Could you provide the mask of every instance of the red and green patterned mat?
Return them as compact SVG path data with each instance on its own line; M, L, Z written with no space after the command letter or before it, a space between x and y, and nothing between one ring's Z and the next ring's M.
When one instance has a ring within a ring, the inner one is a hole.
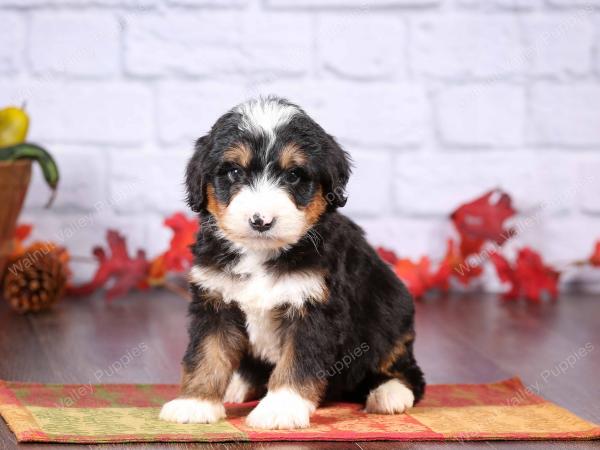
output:
M399 441L488 440L579 440L600 438L600 426L586 421L530 392L519 379L513 378L502 382L478 385L430 385L424 400L405 414L392 416L365 414L360 405L346 403L326 404L313 415L310 428L299 430L258 430L247 427L243 420L255 404L227 405L228 419L212 425L168 423L157 419L162 403L177 396L178 387L174 385L65 385L37 384L0 381L0 413L20 442L69 442L74 443L202 441L216 442L227 441L328 441L395 440Z

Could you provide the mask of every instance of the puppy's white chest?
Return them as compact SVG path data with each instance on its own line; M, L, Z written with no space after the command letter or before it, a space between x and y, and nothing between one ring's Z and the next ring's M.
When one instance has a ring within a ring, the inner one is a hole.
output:
M191 281L205 289L220 294L225 303L235 302L246 315L246 326L253 354L275 364L280 358L281 340L278 321L275 316L275 309L280 306L287 305L293 308L300 308L306 301L319 301L324 298L326 291L323 273L308 271L281 275L265 269L264 260L254 255L243 255L235 265L227 270L217 270L212 268L196 266L190 272Z
M283 305L299 308L307 301L319 301L323 300L327 292L323 273L313 271L302 271L285 274L278 274L265 268L264 261L253 255L244 255L235 265L227 270L219 270L208 267L194 266L190 273L191 281L209 291L219 293L225 303L236 302L243 308L250 308L262 310L272 310L277 307Z
M246 327L251 348L253 354L258 357L274 364L280 359L281 351L281 338L278 321L275 319L273 311L263 310L241 306L246 315Z

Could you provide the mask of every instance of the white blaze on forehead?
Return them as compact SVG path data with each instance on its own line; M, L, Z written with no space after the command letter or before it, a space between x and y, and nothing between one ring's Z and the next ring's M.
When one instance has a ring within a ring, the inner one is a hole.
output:
M260 98L250 100L237 106L234 110L242 115L242 120L239 127L253 134L265 134L271 142L274 141L276 130L290 121L294 115L299 112L298 108L285 103L281 100L273 97Z

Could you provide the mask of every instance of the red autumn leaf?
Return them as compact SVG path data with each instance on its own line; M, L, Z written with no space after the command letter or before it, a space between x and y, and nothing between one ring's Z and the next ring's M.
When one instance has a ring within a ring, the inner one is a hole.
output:
M431 262L427 256L423 256L418 262L414 262L409 259L396 259L393 267L398 277L404 282L411 293L416 298L421 297L432 289L437 289L443 292L448 292L450 287L450 280L453 276L466 286L471 279L481 276L482 271L482 267L478 266L471 266L466 263L458 247L452 239L448 239L446 254L434 272L431 268Z
M511 265L504 257L496 253L492 254L491 258L501 281L508 283L510 287L509 291L505 294L505 298L510 299L516 299L522 297L533 302L539 302L545 293L554 299L558 296L558 284L560 273L549 266L545 265L540 255L536 252L528 247L524 247L518 254L515 263Z
M13 238L12 243L12 250L9 258L14 259L18 257L24 253L25 249L24 242L29 236L32 230L33 226L29 224L21 224L16 227Z
M76 295L89 295L112 280L113 284L108 290L106 294L108 299L112 299L128 292L135 287L142 288L146 287L146 280L149 264L146 258L144 251L139 250L133 259L128 255L125 238L116 231L110 229L107 233L107 241L110 252L108 257L106 250L100 247L95 247L93 253L99 264L96 273L91 281L83 285L70 288L70 293Z
M462 205L451 214L451 218L460 236L460 252L465 257L478 252L486 241L493 241L500 246L515 233L514 229L503 229L503 223L517 212L513 209L511 197L507 194L497 189L491 191L476 199L466 204Z
M596 242L594 250L592 254L589 259L589 263L594 266L600 266L600 240Z
M387 248L381 247L377 247L376 250L380 258L387 263L391 265L395 265L398 260L398 258L394 251L386 249Z
M437 270L430 278L430 284L432 288L436 288L445 293L449 292L450 286L450 279L452 275L452 268L445 260L440 263Z
M508 284L510 289L503 295L507 299L513 300L519 298L520 287L520 283L512 266L500 253L492 253L490 258L495 267L498 276L501 282Z
M164 253L154 258L150 263L148 273L147 282L149 286L160 286L164 284L167 270L165 263Z
M450 279L453 274L455 264L453 251L454 243L450 238L447 243L447 248L446 255L440 263L435 273L431 277L431 285L434 287L439 289L443 292L448 292L450 285Z
M164 265L167 270L179 272L189 269L193 260L193 256L190 247L195 241L199 228L198 220L194 218L189 219L182 213L175 213L164 221L164 224L172 229L174 234L170 242L170 247L164 254Z
M16 228L14 235L14 238L18 240L19 241L24 241L30 234L32 230L33 226L30 224L19 224Z
M556 298L558 294L558 284L560 273L549 266L545 265L540 255L529 248L523 248L519 253L517 259L516 270L521 281L522 289L524 296L528 299L534 301L539 301L544 293L548 293L552 298Z
M418 263L414 263L409 259L400 259L396 261L394 268L397 275L406 285L410 293L416 298L422 297L430 288L430 261L428 257L425 256L420 259Z
M431 283L433 287L437 288L446 293L449 289L449 282L451 277L458 279L463 285L467 285L471 280L480 276L483 270L481 266L468 264L455 243L452 239L448 239L446 253L436 272L432 277Z

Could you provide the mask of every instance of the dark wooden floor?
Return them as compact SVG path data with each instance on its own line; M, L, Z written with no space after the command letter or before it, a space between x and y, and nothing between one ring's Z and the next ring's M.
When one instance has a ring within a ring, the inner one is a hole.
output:
M491 295L426 300L418 303L416 355L430 383L453 382L486 382L519 375L527 385L538 385L543 396L594 422L600 423L600 296L565 296L557 302L538 306L521 303L505 303ZM66 299L52 312L34 316L19 316L11 313L1 301L0 311L0 378L9 380L68 383L89 383L98 370L108 370L111 364L135 347L145 344L148 349L122 370L105 377L101 382L162 383L177 383L179 378L179 362L186 343L186 301L165 293L144 293L107 303L99 296L89 299ZM316 448L370 450L382 449L459 448L588 448L600 446L592 443L525 443L507 442L475 443L350 443L201 444L131 445L136 448L229 448L312 449ZM552 369L586 344L593 346L593 351L577 362L563 374L544 379L543 372ZM0 419L0 448L16 448L13 435ZM48 445L20 445L29 449L48 448ZM107 445L103 448L124 448L123 446ZM70 445L64 448L75 449L83 447Z

